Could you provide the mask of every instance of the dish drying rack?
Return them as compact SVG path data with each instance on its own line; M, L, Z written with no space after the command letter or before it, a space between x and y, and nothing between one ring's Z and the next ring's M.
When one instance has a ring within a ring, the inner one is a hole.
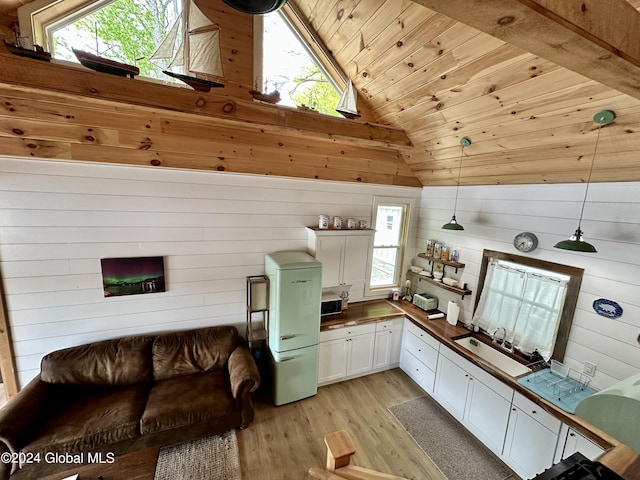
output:
M545 362L537 362L528 366L535 371L517 380L520 384L549 401L555 405L570 413L574 413L576 405L596 392L588 386L592 378L585 374L571 368L555 360L551 360L550 365Z

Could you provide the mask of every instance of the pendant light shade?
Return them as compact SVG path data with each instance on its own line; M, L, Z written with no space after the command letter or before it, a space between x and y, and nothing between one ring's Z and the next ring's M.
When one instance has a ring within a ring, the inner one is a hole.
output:
M581 229L581 222L586 201L597 150L601 127L610 123L615 119L615 113L611 110L603 110L594 115L593 120L599 125L592 159L586 188L579 220L578 227L573 235L568 239L559 242L553 247L566 250L590 253L597 253L596 247L583 240L583 233Z
M456 218L456 214L457 202L460 179L462 160L464 149L467 146L471 145L471 140L467 137L463 137L460 141L461 149L461 153L459 163L459 169L456 189L456 193L454 207L454 212L450 221L442 226L441 228L447 230L464 230L463 226L458 223Z
M266 14L280 9L288 0L223 0L223 2L235 9L245 13L256 15Z
M580 228L577 228L575 232L569 239L558 242L554 247L557 248L567 250L584 252L591 253L598 253L594 246L584 241L582 234L583 233Z

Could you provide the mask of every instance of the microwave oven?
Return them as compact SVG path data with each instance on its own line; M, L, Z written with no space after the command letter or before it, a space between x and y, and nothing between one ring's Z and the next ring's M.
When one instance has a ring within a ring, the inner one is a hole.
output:
M323 295L321 303L321 317L340 314L342 311L342 298L337 295Z

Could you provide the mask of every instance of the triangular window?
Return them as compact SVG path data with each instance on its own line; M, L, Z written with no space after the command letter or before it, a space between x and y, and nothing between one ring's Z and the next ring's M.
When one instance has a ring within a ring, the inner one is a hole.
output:
M139 67L141 76L166 81L174 81L162 72L168 70L189 75L204 74L204 78L215 80L224 78L219 48L211 48L218 40L218 26L201 13L193 0L35 0L18 9L20 18L23 31L33 31L33 43L44 46L55 58L74 62L78 61L71 48ZM253 89L266 95L276 90L280 93L280 105L309 109L335 116L341 97L340 89L345 83L346 77L292 4L267 15L253 16L255 32ZM349 97L354 99L350 107L355 110L355 98L352 91ZM351 85L347 80L345 90Z
M280 92L280 105L306 107L325 114L334 115L340 115L335 111L341 95L334 81L327 72L315 53L309 48L307 43L281 10L263 16L262 45L262 80L260 85L255 88L267 94L275 90Z

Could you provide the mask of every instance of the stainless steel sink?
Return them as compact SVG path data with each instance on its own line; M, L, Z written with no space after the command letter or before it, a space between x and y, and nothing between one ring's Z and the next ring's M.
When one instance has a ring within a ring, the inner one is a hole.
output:
M530 368L522 364L491 346L475 339L472 335L455 340L455 343L466 349L512 377L517 377L531 372Z

